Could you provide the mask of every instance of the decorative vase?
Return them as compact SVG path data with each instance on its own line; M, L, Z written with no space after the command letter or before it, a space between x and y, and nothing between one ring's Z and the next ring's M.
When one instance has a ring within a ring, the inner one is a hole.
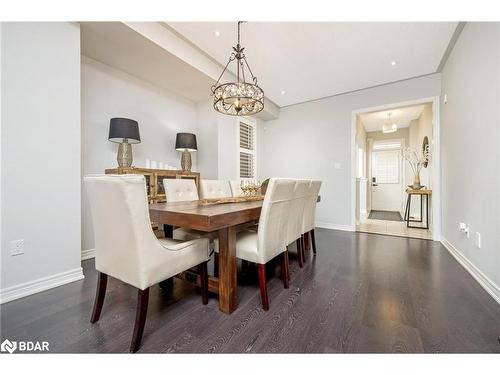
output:
M419 173L416 173L414 177L413 188L413 189L418 190L422 188L421 184L420 183L420 177Z

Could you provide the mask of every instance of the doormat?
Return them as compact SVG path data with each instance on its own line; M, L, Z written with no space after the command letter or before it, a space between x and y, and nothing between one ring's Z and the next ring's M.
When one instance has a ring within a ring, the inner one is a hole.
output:
M369 215L369 219L381 220L394 221L403 221L403 219L400 213L396 211L382 211L372 210Z

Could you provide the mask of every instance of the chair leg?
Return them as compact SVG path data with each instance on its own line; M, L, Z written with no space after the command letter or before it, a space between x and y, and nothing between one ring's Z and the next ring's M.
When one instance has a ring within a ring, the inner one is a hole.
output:
M269 304L267 290L266 274L265 269L265 264L258 264L258 269L259 285L261 297L262 305L264 311L268 311L269 309Z
M306 263L307 260L306 255L306 248L305 239L305 235L301 235L302 251L303 262Z
M303 234L304 242L304 247L306 251L310 250L310 249L309 232L307 232Z
M144 290L138 290L138 296L136 312L135 324L131 343L130 348L130 352L135 353L140 347L144 329L147 314L149 295L149 287Z
M301 269L304 265L304 256L302 248L302 243L301 239L297 239L296 242L297 251L299 266Z
M281 274L285 290L289 288L289 262L288 249L282 253L282 255Z
M105 298L108 276L108 275L98 271L98 279L95 300L92 315L90 321L91 323L95 323L99 320L102 309L103 303Z
M218 277L219 273L219 254L215 252L214 255L214 276L217 277Z
M201 281L201 288L202 302L204 305L208 304L208 279L207 262L204 262L199 265L199 270Z
M315 236L315 232L313 228L310 233L311 233L311 239L313 251L314 256L315 255L317 254L316 247Z

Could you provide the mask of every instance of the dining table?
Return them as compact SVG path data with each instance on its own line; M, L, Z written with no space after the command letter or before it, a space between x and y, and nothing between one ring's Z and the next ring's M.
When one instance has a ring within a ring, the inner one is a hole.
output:
M209 276L209 291L217 293L219 298L219 310L230 315L238 306L237 285L236 232L238 226L245 223L252 222L259 219L263 201L259 200L229 203L213 204L206 204L202 201L155 203L149 205L150 217L152 221L163 225L166 237L172 237L174 227L188 228L204 232L217 232L218 239L219 259L218 277Z

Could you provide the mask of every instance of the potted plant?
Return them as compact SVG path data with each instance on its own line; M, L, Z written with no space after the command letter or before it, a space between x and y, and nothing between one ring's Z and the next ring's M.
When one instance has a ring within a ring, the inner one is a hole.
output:
M403 151L403 157L409 164L411 168L414 175L414 181L411 187L416 190L423 188L420 181L420 172L422 167L426 166L429 161L429 149L428 145L424 148L420 154L414 150L410 148L405 148Z

